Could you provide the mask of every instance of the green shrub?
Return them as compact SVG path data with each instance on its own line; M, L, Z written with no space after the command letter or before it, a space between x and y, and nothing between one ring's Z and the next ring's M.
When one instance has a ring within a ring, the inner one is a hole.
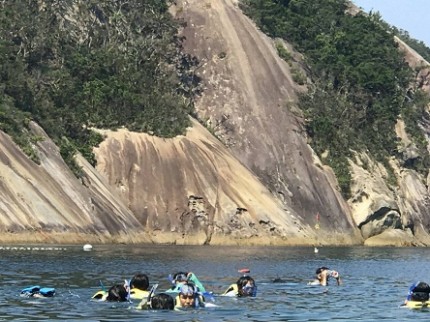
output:
M292 60L292 56L291 54L285 47L281 41L277 40L276 42L275 40L275 46L277 50L277 52L279 56L280 57L287 62L289 62Z

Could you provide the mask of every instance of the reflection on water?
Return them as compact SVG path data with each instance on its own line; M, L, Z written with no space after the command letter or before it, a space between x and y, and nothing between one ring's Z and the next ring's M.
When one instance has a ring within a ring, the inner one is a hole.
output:
M85 252L78 246L65 247L50 250L0 249L0 320L29 320L130 321L150 320L155 321L236 321L242 320L261 321L328 321L423 320L430 320L430 312L414 311L399 307L405 297L410 284L416 280L430 281L427 267L430 259L430 250L423 248L367 248L363 247L321 248L316 255L313 248L255 247L167 246L95 246L91 252ZM150 278L150 283L160 283L158 290L169 288L168 274L179 270L192 271L197 275L209 291L219 294L239 277L237 270L244 267L250 268L258 286L258 298L243 299L216 297L218 307L182 312L139 311L135 309L137 302L131 305L127 303L107 303L91 301L91 297L100 287L100 280L106 287L130 277L137 272L146 273ZM343 286L313 287L305 285L312 278L316 268L324 265L340 271L343 279ZM54 298L35 299L19 297L19 293L22 288L32 285L55 287L57 292Z

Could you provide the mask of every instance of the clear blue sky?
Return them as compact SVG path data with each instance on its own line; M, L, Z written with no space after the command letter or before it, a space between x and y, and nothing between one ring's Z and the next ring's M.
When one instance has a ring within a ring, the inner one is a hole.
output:
M378 11L381 15L383 20L391 25L395 26L399 29L407 30L410 36L410 37L424 42L428 48L430 45L430 0L351 0L355 5L362 8L367 13L371 10L374 12Z

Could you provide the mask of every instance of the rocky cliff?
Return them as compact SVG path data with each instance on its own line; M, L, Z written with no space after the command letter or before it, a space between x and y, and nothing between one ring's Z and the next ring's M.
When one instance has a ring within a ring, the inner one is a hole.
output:
M143 242L189 244L340 245L365 244L370 245L429 245L428 183L416 173L396 163L398 188L394 189L386 184L384 168L361 155L350 161L353 172L353 198L345 202L338 191L335 176L317 158L308 144L300 111L296 107L296 92L306 90L292 81L290 66L278 57L272 40L262 34L248 18L243 15L234 0L177 1L171 13L187 22L181 33L186 37L185 50L200 60L198 74L202 80L202 93L196 103L196 114L203 125L194 120L186 135L170 139L130 132L125 129L117 131L100 131L106 138L96 150L97 165L96 170L78 156L85 175L81 181L76 179L61 160L58 150L37 125L33 125L33 131L44 138L36 147L41 160L40 166L31 162L13 143L7 135L0 133L0 228L4 233L0 238L4 242L117 242L136 243ZM398 136L405 138L399 121ZM425 85L427 73L418 75ZM295 53L295 59L300 60L300 53Z
M57 148L40 127L32 122L31 130L42 139L38 143L37 149L40 160L40 165L35 164L14 144L10 137L0 131L0 228L2 232L0 240L4 242L50 243L95 242L122 242L147 241L146 237L141 232L141 226L132 213L121 200L106 183L105 179L100 175L83 159L79 158L85 174L85 184L78 180L68 168L62 159Z

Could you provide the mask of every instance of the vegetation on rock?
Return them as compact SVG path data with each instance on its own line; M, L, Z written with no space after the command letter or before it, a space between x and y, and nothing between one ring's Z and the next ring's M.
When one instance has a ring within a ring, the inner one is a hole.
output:
M167 2L154 0L142 1L135 0L103 1L47 1L2 1L0 7L0 129L11 135L25 151L31 151L31 138L25 130L29 120L35 120L59 146L64 158L73 169L73 155L77 149L94 164L92 149L102 139L90 129L126 127L131 130L148 132L160 136L169 137L181 134L189 124L188 115L193 108L192 97L196 80L191 69L197 65L197 60L181 52L181 40L177 35L179 25L169 15Z
M305 55L313 83L308 92L300 97L300 107L305 113L307 129L313 147L326 163L334 169L344 196L349 197L351 176L348 167L347 159L351 156L351 151L369 151L377 160L389 167L388 158L401 156L394 127L400 115L404 118L410 135L420 149L420 158L413 163L413 168L420 171L427 171L430 163L422 132L418 129L419 122L428 117L424 107L430 102L428 98L416 91L409 91L413 80L413 72L405 61L387 26L382 24L378 15L367 15L360 13L354 16L347 13L348 2L343 0L311 1L305 0L241 0L241 9L253 19L264 32L273 37L278 37L292 43L296 49Z

